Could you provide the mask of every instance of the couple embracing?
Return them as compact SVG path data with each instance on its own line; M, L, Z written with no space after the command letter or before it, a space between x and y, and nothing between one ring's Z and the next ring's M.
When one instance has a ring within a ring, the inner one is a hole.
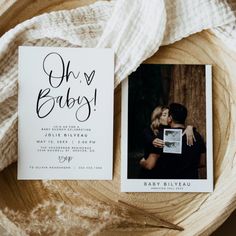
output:
M139 178L144 179L198 179L199 177L198 168L205 166L206 158L206 148L202 137L193 126L185 126L185 122L188 113L186 107L178 103L173 103L168 106L170 107L159 106L155 108L152 114L150 127L144 131L144 156L139 163L141 167ZM182 150L180 154L172 153L164 153L163 148L165 144L163 140L164 132L165 128L176 130L181 129L183 134L182 137Z

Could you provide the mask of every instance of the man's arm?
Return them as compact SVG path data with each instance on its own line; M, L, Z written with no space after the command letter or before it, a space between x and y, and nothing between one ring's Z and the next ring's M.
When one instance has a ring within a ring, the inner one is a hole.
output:
M199 165L198 171L200 180L201 179L206 179L206 153L201 153Z
M201 153L199 167L201 168L206 166L206 153Z

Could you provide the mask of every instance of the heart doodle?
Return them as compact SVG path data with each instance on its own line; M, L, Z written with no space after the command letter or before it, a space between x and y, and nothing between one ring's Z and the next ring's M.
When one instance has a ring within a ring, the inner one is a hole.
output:
M84 73L84 74L86 81L87 85L90 85L93 80L95 74L95 70L94 69L88 77L87 73Z

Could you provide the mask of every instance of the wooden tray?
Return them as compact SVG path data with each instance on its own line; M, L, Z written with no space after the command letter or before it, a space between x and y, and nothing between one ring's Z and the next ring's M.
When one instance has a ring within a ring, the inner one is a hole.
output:
M178 231L165 228L149 227L125 226L118 228L114 226L102 233L102 235L158 235L194 235L209 235L222 224L236 207L235 199L236 195L235 180L236 176L235 159L236 146L235 141L235 103L236 85L235 81L236 75L236 54L227 49L220 40L207 30L189 37L171 45L163 47L151 58L146 62L182 64L213 64L213 94L214 146L214 168L215 190L212 194L194 193L120 193L120 112L120 86L115 90L114 165L114 176L112 181L51 181L47 182L37 181L16 181L16 163L10 166L0 173L0 208L5 214L0 213L0 235L7 231L14 235L23 235L22 225L12 218L14 214L23 214L22 216L29 216L33 209L38 209L39 204L48 202L52 208L54 202L62 202L69 206L79 206L82 198L94 203L94 207L100 207L104 203L116 208L123 204L117 203L118 199L145 210L170 222L177 224L186 230ZM20 22L42 13L54 10L69 9L88 4L95 0L85 0L69 1L53 0L35 1L29 0L17 1L12 0L8 1L2 0L0 4L0 34L2 34ZM79 235L78 231L74 229L69 231L68 235ZM71 222L68 217L68 226ZM12 209L15 213L8 211ZM11 216L7 219L6 215Z

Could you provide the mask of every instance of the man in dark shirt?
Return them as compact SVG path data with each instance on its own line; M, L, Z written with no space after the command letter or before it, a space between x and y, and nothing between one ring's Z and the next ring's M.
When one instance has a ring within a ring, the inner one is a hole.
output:
M205 145L203 139L199 133L194 129L195 142L192 146L188 146L186 140L186 135L182 135L182 150L181 154L164 153L162 148L155 148L156 159L157 159L155 166L153 167L151 171L153 174L153 178L160 179L198 179L198 169L200 164L205 158L205 154L206 150ZM185 121L187 117L187 109L183 105L176 103L171 103L169 109L168 123L172 129L182 129L184 132L185 126ZM158 138L163 140L163 136L164 130L158 133Z

